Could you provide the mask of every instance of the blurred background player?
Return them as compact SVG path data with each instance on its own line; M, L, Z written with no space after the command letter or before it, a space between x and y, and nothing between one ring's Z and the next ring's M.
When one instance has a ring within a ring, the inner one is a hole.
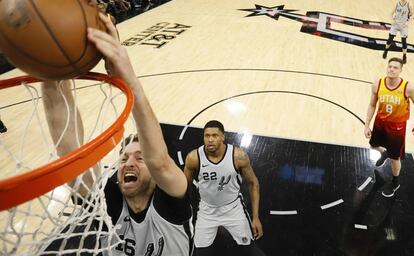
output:
M400 77L403 65L403 60L396 58L391 58L388 62L386 77L374 82L371 89L371 99L368 107L364 133L366 137L370 139L369 143L373 149L381 152L381 156L375 166L382 166L387 158L391 158L392 181L385 186L383 190L382 195L386 197L392 197L400 186L398 178L400 173L401 165L401 159L403 159L405 154L405 144L406 122L409 118L409 99L414 100L414 89L412 84ZM378 109L374 124L372 132L370 126L371 121L376 109L378 103Z
M383 55L383 58L386 59L388 51L392 43L394 38L397 34L398 30L400 33L402 42L403 60L404 65L407 61L407 47L408 27L408 23L412 15L412 9L410 1L404 0L399 0L396 4L395 8L392 14L393 20L386 45Z

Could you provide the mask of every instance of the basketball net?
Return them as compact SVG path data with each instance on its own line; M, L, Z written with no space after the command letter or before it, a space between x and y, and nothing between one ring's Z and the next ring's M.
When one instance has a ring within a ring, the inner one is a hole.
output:
M108 154L97 162L94 169L90 168L79 175L73 182L71 187L65 183L44 194L0 212L0 255L95 255L106 252L111 256L111 250L121 242L107 212L104 190L107 180L115 171L119 157L119 147L114 144L113 148ZM25 91L28 101L22 98L20 103L4 109L2 114L3 120L7 124L7 116L11 113L18 113L19 119L12 121L18 125L10 124L8 133L0 135L0 159L2 171L0 175L0 183L6 179L31 172L40 166L47 165L56 160L62 159L57 155L56 145L52 141L48 128L42 102L39 82L28 83L24 82L12 88L2 89L2 93L9 93L20 96ZM86 144L96 138L117 121L121 112L127 109L128 98L124 91L106 82L95 81L89 79L72 81L72 87L75 108L79 109L85 129L84 135ZM60 82L59 89L65 102L67 110L62 116L66 115L66 126L59 140L61 140L69 125L70 113L68 102L62 91ZM87 196L83 197L78 193L81 188L87 188L84 181L86 177L93 179L93 186L88 189ZM133 120L127 116L125 126L132 134L136 131ZM80 148L80 136L77 130L75 139ZM25 186L25 190L30 192L32 188L29 181ZM98 242L103 238L112 243L106 244Z

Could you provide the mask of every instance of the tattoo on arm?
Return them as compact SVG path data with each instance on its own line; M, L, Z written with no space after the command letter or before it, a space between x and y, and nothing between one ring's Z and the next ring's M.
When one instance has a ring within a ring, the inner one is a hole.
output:
M238 168L242 169L247 166L250 165L250 161L248 156L247 153L242 150L239 150L239 151L236 155L235 159L238 164Z

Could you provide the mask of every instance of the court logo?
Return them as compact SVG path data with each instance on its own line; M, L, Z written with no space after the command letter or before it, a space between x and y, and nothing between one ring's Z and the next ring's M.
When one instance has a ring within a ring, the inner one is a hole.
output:
M341 42L375 50L384 50L386 42L386 39L380 38L376 38L358 34L348 32L333 28L335 23L370 30L377 30L388 31L392 25L388 23L375 21L370 21L317 11L309 11L304 15L293 13L299 10L284 9L284 5L281 5L273 7L267 7L256 4L254 9L238 9L242 11L252 12L245 17L260 16L267 16L277 21L281 17L282 17L303 23L300 31L309 34ZM396 42L391 46L390 51L401 51L402 46L401 42ZM414 52L414 45L408 44L407 50L410 52Z
M139 45L150 46L156 48L160 48L164 46L172 40L177 38L180 35L192 27L178 23L160 22L138 33L133 36L122 42L122 45L127 46Z

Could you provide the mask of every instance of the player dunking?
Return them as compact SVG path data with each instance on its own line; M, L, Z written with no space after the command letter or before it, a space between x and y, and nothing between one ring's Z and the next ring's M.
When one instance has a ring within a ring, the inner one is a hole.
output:
M400 159L404 159L405 149L406 122L409 118L409 98L414 101L414 89L412 84L400 77L403 65L403 60L396 58L391 58L388 62L387 73L386 77L374 82L372 86L370 103L368 107L364 133L366 138L370 138L369 142L372 148L381 152L381 158L377 161L376 166L382 165L387 158L391 158L391 165L393 178L391 182L386 185L382 193L384 197L392 197L400 186L398 178L400 173L401 165ZM378 102L378 110L372 132L370 128L370 123L375 112Z
M139 135L128 137L122 147L118 170L107 182L104 189L108 215L111 217L113 225L118 227L116 231L118 235L124 242L110 251L105 251L102 255L135 256L187 256L192 255L193 244L192 240L193 232L191 221L192 212L187 192L188 185L185 175L169 156L158 121L150 105L140 82L136 77L126 50L119 43L115 27L107 16L100 12L100 18L106 26L108 34L102 31L88 28L88 38L105 57L110 74L123 80L130 86L135 98L132 112ZM70 85L65 81L60 91L55 81L47 81L42 87L46 115L50 133L53 140L57 146L58 155L64 155L77 148L76 132L78 129L80 144L83 144L83 129L82 120L79 113L75 115L76 109ZM82 184L77 191L82 198L88 198L88 192L93 186L93 179L83 175ZM100 241L104 248L108 247L111 237L102 236ZM69 121L66 129L66 116L61 114L66 111L66 101L71 112ZM57 243L59 251L64 245L60 245L59 242L49 245L53 248ZM65 128L60 144L56 143ZM96 248L93 238L91 249ZM67 100L61 99L63 94ZM75 116L79 119L75 123ZM73 186L71 181L68 186Z
M389 35L383 55L384 60L387 56L387 54L392 42L398 31L400 32L402 42L403 60L404 65L407 61L407 56L406 58L407 50L408 24L408 22L412 15L412 10L411 3L406 0L399 0L396 5L392 15L393 17L393 22L390 30Z
M198 178L199 183L199 191L201 199L195 229L195 234L196 256L212 255L212 244L215 238L219 226L226 228L237 243L245 255L251 255L247 251L252 251L254 246L251 240L260 238L263 234L262 226L259 217L259 184L251 166L248 155L241 149L232 145L224 143L224 127L219 121L213 120L207 123L204 128L204 145L190 152L187 156L184 171L188 181L191 183L194 178ZM251 224L240 193L241 174L247 182L251 199L253 220Z

